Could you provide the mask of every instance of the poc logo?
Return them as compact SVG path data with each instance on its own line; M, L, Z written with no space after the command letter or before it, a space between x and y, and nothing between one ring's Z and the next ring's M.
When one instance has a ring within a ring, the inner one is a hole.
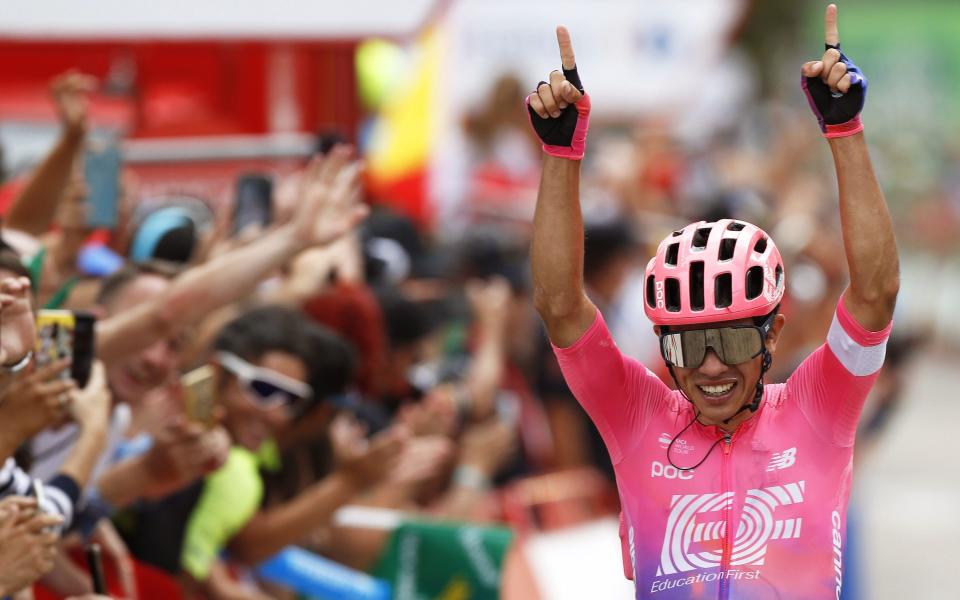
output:
M653 461L651 464L651 478L662 477L668 479L675 479L688 480L692 479L694 474L693 471L683 471L671 465L665 465L657 461Z
M665 305L664 297L665 299L664 284L662 281L657 281L655 284L655 294L656 304L658 309L663 309Z

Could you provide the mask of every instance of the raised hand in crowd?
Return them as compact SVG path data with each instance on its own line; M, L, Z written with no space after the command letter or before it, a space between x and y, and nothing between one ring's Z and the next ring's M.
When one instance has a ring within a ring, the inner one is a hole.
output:
M493 413L496 393L502 381L505 361L505 346L508 321L511 308L512 292L509 282L504 277L493 277L485 281L472 281L466 286L467 295L476 324L477 342L473 352L470 368L465 381L465 387L470 399L468 415L474 419L484 419Z
M63 523L61 517L39 512L35 499L11 496L0 500L0 594L7 595L14 594L30 585L51 569L59 540L59 535L50 529Z
M97 355L106 362L120 360L160 339L167 338L205 318L213 312L252 293L260 282L306 249L329 244L338 239L358 224L368 210L359 203L360 193L360 164L351 161L349 149L337 148L330 156L311 165L304 176L300 205L293 222L270 230L252 242L224 253L186 271L174 279L165 291L146 301L97 322Z
M89 94L96 89L97 81L94 77L74 71L69 71L54 79L51 83L50 89L57 111L59 119L66 133L73 135L82 135L86 133L88 121Z
M515 427L495 418L468 427L460 441L460 453L458 463L453 475L453 486L447 493L433 508L434 514L449 519L476 519L489 495L494 477L515 454L517 447L517 433Z
M501 276L496 276L486 280L471 280L466 287L466 292L471 308L472 313L479 327L484 331L491 331L499 335L504 335L510 310L510 301L512 297L512 293L509 282Z
M22 277L9 277L0 279L0 367L11 367L20 362L32 349L34 345L35 329L34 317L32 309L30 293L31 288L29 279Z
M398 464L402 451L408 442L409 432L401 426L395 426L368 439L365 427L349 415L343 414L337 416L331 424L329 433L335 461L335 471L347 479L360 491L383 482Z
M369 211L362 201L360 181L363 165L358 161L351 161L351 152L348 147L338 146L327 157L315 159L307 169L301 181L300 201L291 223L295 235L304 248L324 246L339 239L354 228L365 218Z
M460 447L459 467L466 467L485 477L489 482L515 453L517 449L517 432L514 426L495 418L491 418L483 422L470 426L466 430L461 438Z
M456 455L456 447L453 441L444 435L430 435L411 438L401 452L398 461L389 474L387 481L388 485L396 485L419 484L433 479L442 474Z
M46 158L34 172L26 186L11 206L6 219L6 226L38 237L49 230L73 171L75 159L82 149L88 125L88 94L96 88L96 79L71 70L51 82L51 93L61 124L61 137Z

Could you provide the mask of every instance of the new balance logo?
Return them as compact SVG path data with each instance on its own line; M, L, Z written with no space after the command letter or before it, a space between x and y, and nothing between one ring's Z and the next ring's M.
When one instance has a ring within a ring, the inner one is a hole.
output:
M779 453L774 453L765 471L783 470L794 465L796 461L796 448L794 447Z
M715 568L722 564L722 542L726 533L725 512L733 506L733 492L696 495L673 495L671 512L668 518L657 576L668 575L701 569ZM774 519L774 512L779 506L803 503L804 480L796 483L751 490L747 492L732 548L730 566L763 565L768 543L772 540L785 539L798 539L801 534L802 518Z

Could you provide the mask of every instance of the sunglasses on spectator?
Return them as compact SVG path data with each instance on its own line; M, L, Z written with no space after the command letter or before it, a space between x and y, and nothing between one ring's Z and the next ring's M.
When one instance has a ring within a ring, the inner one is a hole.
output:
M712 349L723 363L731 366L746 362L761 354L764 347L764 342L772 326L775 314L769 315L761 326L749 325L687 330L662 334L660 338L661 355L668 364L682 368L699 368L705 359L707 349Z
M310 386L302 382L272 370L254 365L229 352L218 352L216 358L220 365L235 376L243 387L248 391L261 409L271 409L281 406L292 407L307 400L312 397L313 392Z

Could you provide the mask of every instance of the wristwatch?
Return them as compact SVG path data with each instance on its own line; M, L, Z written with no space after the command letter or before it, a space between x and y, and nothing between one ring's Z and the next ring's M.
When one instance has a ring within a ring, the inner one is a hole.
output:
M22 370L28 366L33 356L33 352L29 351L20 361L12 365L0 365L0 369L10 374L15 374Z

